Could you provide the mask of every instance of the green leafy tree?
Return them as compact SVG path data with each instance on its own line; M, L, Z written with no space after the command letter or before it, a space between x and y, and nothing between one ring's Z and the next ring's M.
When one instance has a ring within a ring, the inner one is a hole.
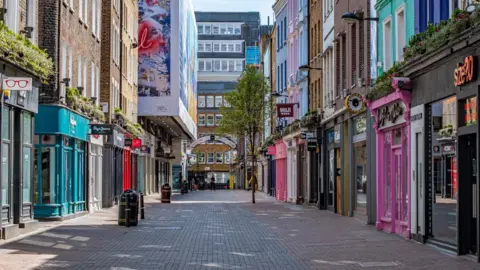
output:
M228 134L246 138L247 144L247 154L251 157L252 167L252 176L250 183L252 190L252 203L255 203L255 194L257 179L256 180L257 160L258 150L261 143L259 139L263 133L264 129L265 120L271 109L270 92L270 88L268 82L257 67L250 65L245 68L239 80L237 87L234 91L227 93L224 98L230 105L230 107L221 107L220 109L223 116L216 131L222 134Z

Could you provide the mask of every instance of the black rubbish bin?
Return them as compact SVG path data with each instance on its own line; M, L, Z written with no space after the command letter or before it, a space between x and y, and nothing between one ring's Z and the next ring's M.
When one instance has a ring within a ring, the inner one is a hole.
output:
M164 184L161 189L161 202L164 203L171 203L171 188L168 184Z
M125 226L138 226L139 201L139 197L138 193L134 190L129 189L124 191L120 196L119 210L118 215L118 225ZM128 218L128 223L127 221Z

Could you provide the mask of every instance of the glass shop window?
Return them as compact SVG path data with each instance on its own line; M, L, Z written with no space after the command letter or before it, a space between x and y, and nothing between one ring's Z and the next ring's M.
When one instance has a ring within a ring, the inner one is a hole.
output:
M55 147L43 147L41 154L41 170L42 174L41 175L42 185L40 189L42 198L41 201L42 204L50 204L55 203Z

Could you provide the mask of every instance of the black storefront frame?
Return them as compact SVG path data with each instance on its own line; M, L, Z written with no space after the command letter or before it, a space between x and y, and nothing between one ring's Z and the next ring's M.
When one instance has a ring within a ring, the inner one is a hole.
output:
M454 49L450 46L424 57L411 61L403 69L405 76L411 78L413 87L411 107L430 103L441 100L450 96L457 95L457 120L463 120L461 114L462 102L465 98L478 96L479 79L474 78L469 82L465 82L459 86L454 86L454 72L459 63L463 63L464 58L472 55L475 59L474 66L476 70L472 73L476 76L478 72L478 58L480 54L480 40L477 35L470 35L467 39L459 39ZM476 258L480 261L478 249L480 239L478 234L480 226L478 196L479 176L477 172L473 183L477 184L475 192L461 181L462 176L469 173L465 166L470 166L472 171L478 172L479 168L478 158L479 154L479 142L478 133L480 132L478 124L463 127L459 124L457 130L457 139L456 146L458 158L457 162L458 180L457 223L457 244L456 251L458 255L469 254L467 245L472 237L469 230L475 228L477 235L473 240L477 247ZM423 190L424 194L431 194L432 168L432 158L430 144L428 140L432 140L431 133L426 132L432 125L428 123L431 116L431 111L425 108L425 116L424 157L425 170L422 174L425 180L425 184ZM464 140L469 135L476 135L475 162L462 162L461 158L466 156L463 152L466 148L462 146ZM425 222L421 225L425 226L424 238L417 236L418 239L438 244L434 239L429 239L432 230L429 225L431 214L431 201L428 197L424 207ZM473 214L477 216L475 224L468 221ZM475 209L472 202L473 195L477 198L475 202ZM477 101L477 112L479 107ZM472 204L468 205L469 200Z
M108 134L104 135L104 146L102 164L103 164L102 173L102 207L107 208L117 204L120 195L123 191L123 161L124 135L125 134L112 125L112 134Z

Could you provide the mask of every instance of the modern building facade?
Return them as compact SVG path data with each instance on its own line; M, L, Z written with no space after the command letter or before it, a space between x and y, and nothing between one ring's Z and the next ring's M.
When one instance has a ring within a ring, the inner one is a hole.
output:
M2 7L8 7L8 13L4 13L0 19L4 24L0 31L1 39L17 47L9 54L4 52L0 57L0 75L2 84L5 78L6 86L12 89L2 89L2 96L3 100L0 115L2 146L0 152L2 163L0 167L1 176L0 187L0 239L9 239L21 233L26 233L36 229L38 222L34 220L34 206L40 199L37 192L38 178L35 173L37 167L35 161L37 152L33 146L36 140L33 129L38 110L38 98L41 81L46 79L53 70L53 65L47 54L39 51L38 46L38 1L2 1ZM40 66L40 70L26 64L26 59ZM2 47L2 51L8 51L13 48Z
M190 145L192 153L197 155L197 165L190 168L191 173L197 176L198 180L209 182L213 174L219 186L224 186L230 178L231 171L233 173L233 159L234 151L238 151L235 138L216 135L215 129L222 117L220 107L229 105L224 99L224 94L232 91L236 88L237 82L246 64L260 64L259 49L260 14L256 12L195 12L198 28L198 118L199 136L197 141ZM237 189L246 187L246 174L237 173L235 180ZM216 139L210 140L212 135Z
M190 0L174 1L149 1L143 0L138 2L139 8L139 17L138 52L139 56L138 81L138 115L143 121L143 125L149 133L154 134L161 140L156 142L156 175L175 174L164 182L157 176L156 182L170 183L173 178L173 189L179 189L181 180L186 180L187 170L187 153L182 146L184 141L194 141L197 137L197 43L197 27L192 5Z

